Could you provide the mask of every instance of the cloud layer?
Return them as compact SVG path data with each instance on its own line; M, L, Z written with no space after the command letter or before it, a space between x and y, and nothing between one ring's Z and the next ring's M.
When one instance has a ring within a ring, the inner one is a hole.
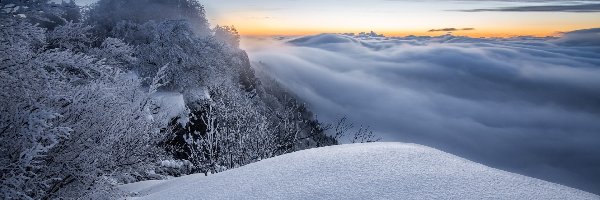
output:
M564 5L547 5L525 6L505 7L499 8L477 9L464 10L460 10L466 12L600 12L600 4L596 4L584 3L586 4Z
M255 42L248 49L256 67L266 71L309 103L321 119L332 120L344 114L353 120L372 126L385 140L411 142L428 145L495 167L579 188L600 194L600 85L600 51L598 30L592 30L568 33L562 38L477 39L452 36L360 39L341 35L326 34L295 39L284 44L259 45Z
M473 28L444 28L440 29L432 29L427 32L447 32L464 31L471 31L476 29Z

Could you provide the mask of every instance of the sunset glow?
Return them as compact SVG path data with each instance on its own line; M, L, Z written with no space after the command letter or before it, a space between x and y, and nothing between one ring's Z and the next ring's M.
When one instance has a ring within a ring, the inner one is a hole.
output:
M499 1L435 1L412 2L408 1L363 1L353 0L341 2L328 0L322 1L311 0L305 1L230 1L206 0L205 5L210 24L229 25L234 25L242 35L304 35L308 34L373 31L391 36L422 35L432 36L445 34L452 31L428 32L433 29L456 28L471 28L475 30L451 32L455 35L461 35L475 37L506 37L523 35L540 36L554 36L562 32L596 27L600 26L600 14L596 12L514 12L503 11L465 12L476 9L507 8L522 6L542 6L559 1L550 1L534 3ZM568 1L568 5L577 1Z

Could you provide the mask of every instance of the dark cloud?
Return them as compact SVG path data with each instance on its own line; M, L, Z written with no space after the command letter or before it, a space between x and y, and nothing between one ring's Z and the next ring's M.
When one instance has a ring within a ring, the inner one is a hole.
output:
M447 32L464 31L471 31L476 29L473 28L444 28L440 29L432 29L427 32Z
M566 5L547 5L527 6L505 7L499 8L477 9L463 10L459 10L465 12L600 12L600 4L592 4L586 3L588 4Z
M449 1L461 1L465 2L472 1L477 1L482 2L480 1L497 2L521 2L548 3L554 3L569 4L581 2L600 2L600 0L446 0ZM432 0L434 1L436 0Z
M347 36L327 34L296 39L284 45L268 45L251 49L250 55L257 65L308 102L322 120L333 120L341 115L346 115L352 120L372 127L388 141L403 141L428 145L491 166L594 192L600 194L600 85L600 46L593 46L600 38L593 29L568 33L563 38L542 38L524 37L509 39L478 39L454 36L357 39Z
M466 2L531 2L540 3L551 2L556 3L556 2L560 3L564 3L583 2L599 2L600 0L574 0L576 1L570 0L421 0L424 1L428 2L443 1L447 1ZM411 0L382 0L385 1L413 1Z

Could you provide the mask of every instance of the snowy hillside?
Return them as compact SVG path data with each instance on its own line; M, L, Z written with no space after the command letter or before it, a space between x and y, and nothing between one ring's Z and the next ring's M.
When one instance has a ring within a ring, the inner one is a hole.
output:
M193 175L162 181L147 181L121 186L122 189L139 195L133 199L307 199L485 199L600 199L599 196L556 184L487 167L441 151L419 145L399 143L372 143L335 146L307 150L276 157L207 177L202 174Z

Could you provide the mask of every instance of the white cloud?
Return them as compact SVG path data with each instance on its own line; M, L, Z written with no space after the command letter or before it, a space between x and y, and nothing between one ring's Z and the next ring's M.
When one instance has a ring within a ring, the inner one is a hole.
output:
M586 47L579 46L580 42L566 42L576 31L560 39L548 38L478 39L455 36L357 39L347 36L326 34L295 39L285 44L253 45L249 50L252 59L274 77L309 103L321 118L331 120L344 114L355 121L370 125L387 140L413 142L429 145L497 167L585 189L598 193L600 184L600 148L600 84L600 47L586 41ZM600 41L600 37L587 36L576 39Z

